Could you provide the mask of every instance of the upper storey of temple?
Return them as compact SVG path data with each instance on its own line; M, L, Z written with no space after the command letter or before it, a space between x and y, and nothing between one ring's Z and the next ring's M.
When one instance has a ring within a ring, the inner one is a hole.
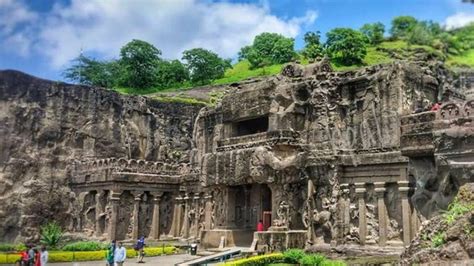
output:
M412 113L419 107L427 108L444 97L463 98L462 94L453 87L454 81L450 73L440 66L421 66L404 62L373 66L354 71L334 72L328 62L324 60L319 62L305 66L290 64L285 67L280 75L260 80L230 85L231 89L216 108L204 108L196 120L193 137L196 149L195 157L200 165L202 180L206 184L238 184L250 182L268 182L268 176L280 175L297 177L301 175L300 170L312 165L318 165L330 163L340 165L356 165L366 163L369 157L371 163L407 162L400 152L400 116ZM375 159L370 156L378 154Z

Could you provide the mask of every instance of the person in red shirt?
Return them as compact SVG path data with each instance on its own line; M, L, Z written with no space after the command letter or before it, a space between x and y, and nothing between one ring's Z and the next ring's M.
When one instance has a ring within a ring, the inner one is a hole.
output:
M34 262L35 260L34 264L35 262L34 266L41 266L41 253L36 249L34 249L35 255L35 259Z
M257 225L257 232L261 232L264 231L264 227L262 219L261 221L260 219Z
M436 103L432 106L431 111L438 111L440 109L441 105L442 104L438 102Z

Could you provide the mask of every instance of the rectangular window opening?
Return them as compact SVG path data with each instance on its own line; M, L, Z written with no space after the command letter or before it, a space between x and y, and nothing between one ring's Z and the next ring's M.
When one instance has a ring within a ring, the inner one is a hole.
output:
M241 136L259 133L268 131L268 116L264 116L256 118L235 122L234 124L235 132L235 136Z

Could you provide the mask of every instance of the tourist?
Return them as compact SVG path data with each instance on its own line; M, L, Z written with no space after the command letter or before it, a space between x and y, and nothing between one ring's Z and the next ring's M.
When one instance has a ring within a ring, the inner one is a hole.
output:
M126 251L125 247L122 246L122 242L118 242L118 246L115 250L114 255L115 266L123 266L123 264L126 258Z
M49 254L45 246L43 245L41 248L41 257L40 255L41 266L46 266L48 261Z
M111 243L111 244L107 250L106 257L106 262L107 266L114 266L114 261L115 245L115 241L114 239Z
M262 219L261 221L260 219L257 225L257 232L261 232L264 231L264 227Z
M144 252L145 240L144 236L141 236L138 240L135 246L135 250L138 251L138 259L137 263L144 263L143 258L144 260Z
M23 266L27 266L29 261L29 257L28 252L26 249L22 251L20 255L21 256L20 261L20 265Z
M34 266L42 266L40 259L41 257L41 253L38 251L39 250L35 248L34 251L35 255L34 262Z
M28 256L28 266L34 266L35 252L33 248L33 245L31 244L29 245Z
M430 111L438 111L440 109L441 105L441 104L442 103L438 102L436 103L432 106Z

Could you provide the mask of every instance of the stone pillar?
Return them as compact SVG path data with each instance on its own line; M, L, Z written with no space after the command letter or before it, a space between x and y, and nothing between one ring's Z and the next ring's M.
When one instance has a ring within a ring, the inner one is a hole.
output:
M339 221L340 225L339 230L339 234L338 238L339 243L343 243L344 241L345 236L349 233L350 227L350 205L349 192L349 188L348 184L342 184L340 185L341 191L341 195L339 207L339 214L340 218Z
M193 199L194 207L195 212L194 213L193 221L190 222L195 226L193 227L194 231L192 232L191 233L193 237L197 238L199 237L198 232L199 234L199 227L200 209L200 199L199 194L196 193Z
M104 194L104 191L102 190L98 190L95 196L96 203L95 212L95 234L97 237L102 236L103 233L100 225L100 221L102 216L102 214L104 211L102 207L101 201Z
M131 193L134 197L133 219L132 238L133 239L135 240L138 239L139 225L139 207L141 199L143 192L139 191L132 191Z
M110 191L111 214L111 215L109 219L109 229L108 236L110 240L116 240L117 223L118 219L119 211L119 204L120 198L122 191Z
M181 228L181 210L182 206L181 206L183 198L179 196L175 198L172 222L169 234L174 237L179 237Z
M417 234L419 230L420 224L419 219L418 217L416 208L413 206L412 210L411 219L411 239L413 239Z
M225 229L231 229L236 227L235 224L235 209L236 211L235 204L236 199L235 196L236 191L232 188L228 187L226 189L226 193L227 205L226 212L225 223L223 227Z
M360 243L361 245L365 245L367 233L367 224L366 213L365 192L366 192L365 183L355 183L356 189L355 191L358 199L359 221L359 233Z
M408 197L409 189L409 182L407 181L399 181L398 184L398 189L400 194L402 207L403 230L403 241L406 246L410 244L411 238L411 221L410 223L411 210Z
M277 219L277 210L278 210L281 198L281 193L283 189L283 186L278 184L270 184L268 185L271 191L271 195L272 199L271 198L272 208L272 215L271 219L272 219L271 223L273 224L273 220Z
M191 197L188 196L190 195L186 195L183 200L184 200L185 207L184 214L183 226L181 230L182 234L182 237L187 238L189 237L189 225L190 227L189 218L189 213Z
M387 210L384 198L386 189L385 186L385 182L375 182L374 184L375 188L375 192L377 197L378 223L379 223L379 245L381 246L385 246L387 241L388 229L388 219Z
M212 195L209 193L207 193L204 198L205 198L204 218L204 229L206 230L210 230L212 226Z
M151 192L153 193L149 193L153 196L153 208L152 223L150 233L150 238L153 239L158 240L160 237L160 203L163 192Z

